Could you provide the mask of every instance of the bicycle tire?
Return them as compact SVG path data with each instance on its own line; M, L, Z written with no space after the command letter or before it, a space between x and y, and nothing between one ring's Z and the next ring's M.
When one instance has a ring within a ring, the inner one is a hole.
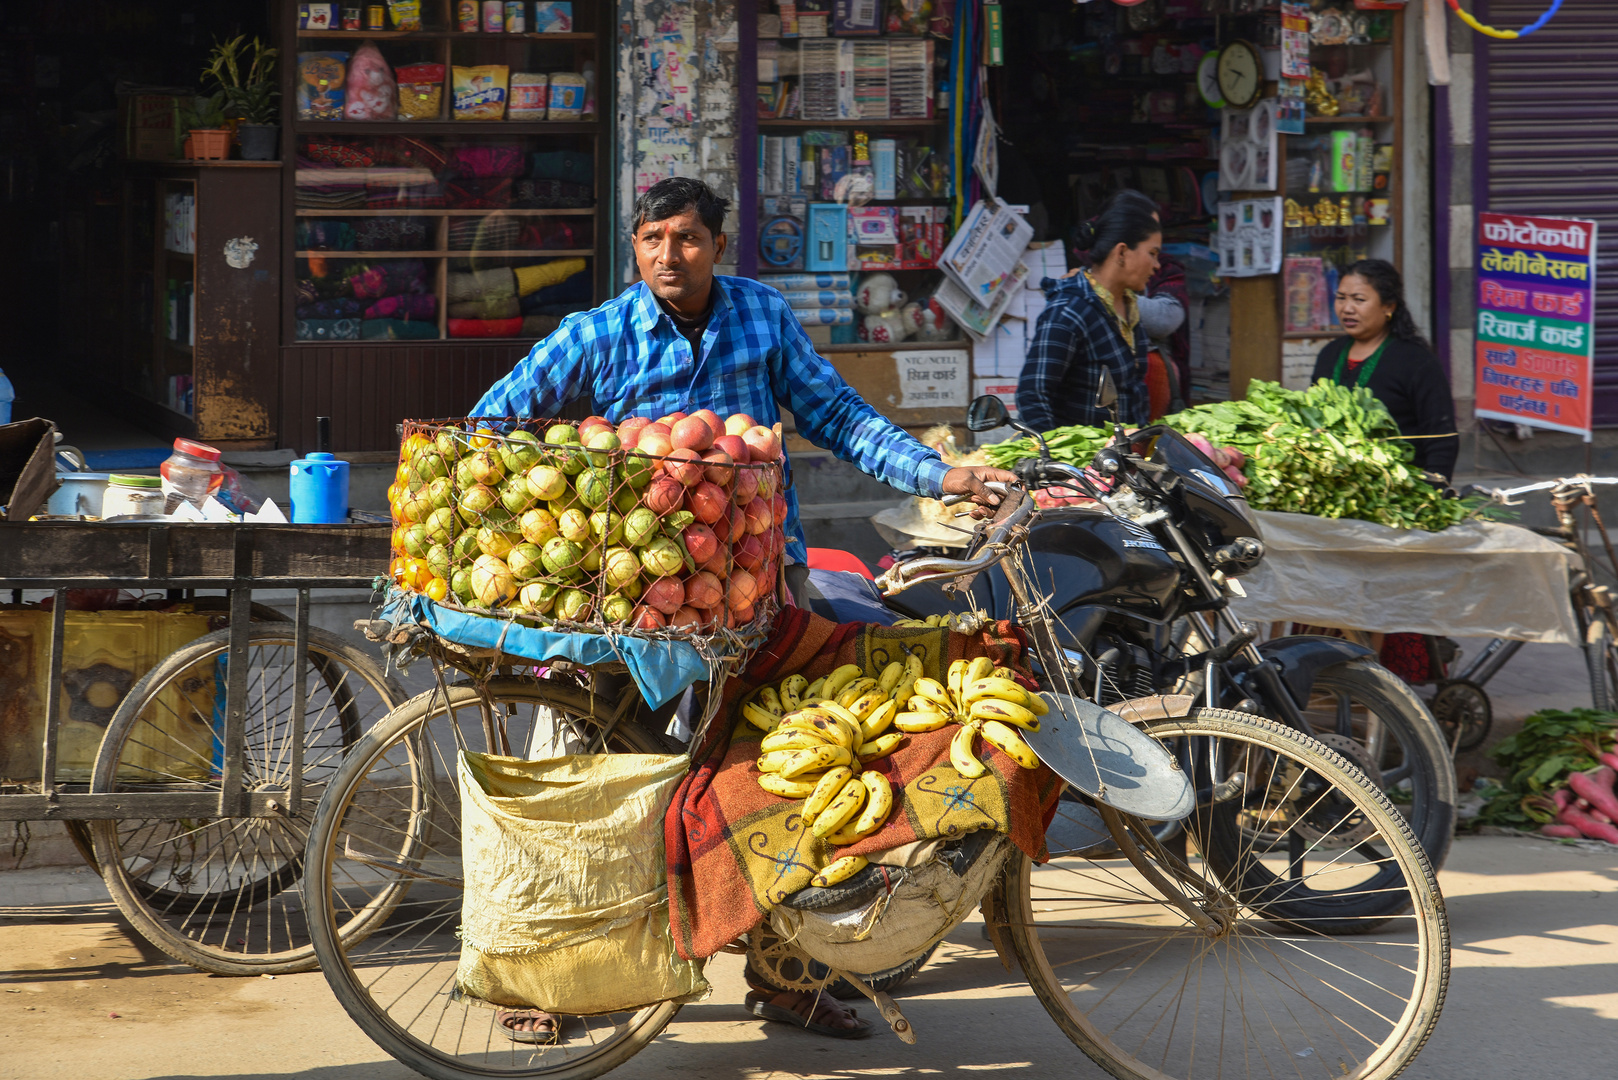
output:
M441 749L434 740L450 735L453 745L465 745L460 727L482 699L478 687L457 685L417 695L389 714L353 748L325 792L310 829L305 861L311 875L305 885L315 951L334 995L358 1026L396 1060L435 1080L499 1077L544 1077L548 1080L587 1080L617 1067L651 1042L677 1014L680 1004L666 1001L634 1012L606 1043L594 1043L580 1058L535 1064L533 1057L569 1047L523 1045L504 1038L497 1025L498 1013L469 1006L451 991L460 943L446 930L459 918L460 899L452 884L459 865L458 816L458 799L448 763L433 765ZM489 702L561 711L597 732L618 702L557 682L505 676L488 681ZM388 915L400 914L406 925L391 935L382 932L390 923L369 915L375 943L338 925L341 911L364 915L378 897L353 899L357 878L350 872L342 885L334 869L339 853L394 876L378 880L378 895L387 894ZM378 802L355 809L362 796L398 790L388 775L387 757L402 752L414 789L404 825L387 825L400 810ZM426 1005L403 1025L390 1011L395 984L387 981L402 952L412 966L403 995L426 985ZM641 753L668 753L672 747L660 736L632 722L617 725L606 747ZM467 1061L457 1052L473 1012L487 1012L481 1061ZM370 832L358 842L388 851L393 842L404 845L392 858L366 855L351 845L362 829ZM509 721L504 714L495 735L513 751ZM448 899L414 900L415 892L447 891ZM455 1039L453 1048L436 1045L440 1032ZM420 1017L436 1003L439 1010L430 1024ZM419 933L421 947L401 940L409 932ZM489 1060L494 1045L508 1068ZM493 729L470 723L467 730L484 734ZM451 780L446 788L435 778L440 770ZM434 974L443 975L437 989L432 988Z
M205 971L230 975L282 974L313 969L317 961L305 934L302 906L295 887L302 875L303 839L323 780L336 757L359 739L365 726L405 697L369 656L327 631L310 627L303 687L310 704L305 717L304 804L296 816L230 819L128 818L87 822L97 866L115 903L138 932L171 957ZM195 640L169 656L137 682L110 720L92 775L91 792L170 791L217 792L218 778L200 747L204 736L198 699L218 710L223 699L217 665L228 662L231 632L228 627ZM296 639L290 623L266 622L249 628L246 784L285 789L289 759L284 736L291 722L269 711L289 704L297 675L287 675Z
M1233 897L1220 878L1164 851L1145 826L1101 807L1118 844L1134 848L1136 859L1059 860L1037 870L1019 853L1007 867L999 901L987 907L1004 913L1010 944L1037 998L1063 1031L1090 1059L1119 1080L1164 1080L1168 1077L1286 1075L1392 1080L1421 1051L1436 1024L1447 991L1449 943L1447 917L1431 864L1409 824L1365 775L1317 740L1278 723L1221 710L1199 709L1187 717L1150 722L1144 728L1160 738L1224 751L1227 763L1268 763L1271 777L1290 774L1292 765L1320 776L1373 823L1408 881L1412 911L1391 943L1287 929ZM1380 993L1373 1000L1388 1016L1357 1001L1361 980L1399 999L1399 993L1368 979L1411 985L1401 1009ZM1215 917L1214 933L1198 928L1194 913ZM1205 817L1211 805L1205 791L1193 819ZM1330 995L1337 1002L1330 1010L1313 999ZM1266 993L1278 999L1278 1010L1265 1006ZM1290 1023L1298 1029L1296 1037L1279 1029ZM1174 965L1185 956L1184 975ZM1246 792L1228 798L1246 803Z

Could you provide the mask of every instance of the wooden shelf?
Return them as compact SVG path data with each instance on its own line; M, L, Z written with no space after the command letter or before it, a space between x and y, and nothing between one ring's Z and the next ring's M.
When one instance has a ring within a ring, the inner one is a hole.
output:
M527 32L519 34L472 32L464 32L456 30L422 30L418 31L380 30L300 30L296 31L299 38L362 39L366 38L396 40L407 39L432 40L442 39L489 40L588 41L594 41L598 35L588 32L545 33Z
M1370 124L1391 123L1395 118L1388 116L1339 116L1333 117L1313 116L1306 118L1305 123L1311 125Z
M294 252L294 258L327 258L371 260L382 259L427 258L464 258L591 257L597 253L594 248L582 249L522 249L500 250L424 250L402 251L307 250Z
M492 210L435 208L363 209L329 209L295 208L295 217L444 217L461 216L486 218L501 215L534 217L557 216L572 216L595 217L597 208L586 208L546 209L506 209Z
M292 134L319 133L341 133L353 135L373 133L468 134L500 134L523 137L570 134L601 134L602 122L598 119L575 121L463 121L447 120L433 121L421 120L399 121L323 121L297 120ZM531 130L537 126L545 130ZM528 130L518 131L519 126Z
M758 127L785 127L815 129L820 128L873 128L896 127L933 127L948 123L946 118L914 118L828 121L820 120L780 119L766 119L761 117L758 121Z

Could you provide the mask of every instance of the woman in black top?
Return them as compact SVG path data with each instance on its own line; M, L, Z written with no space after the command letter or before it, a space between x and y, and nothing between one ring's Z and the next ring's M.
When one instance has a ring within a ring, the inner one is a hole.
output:
M1368 388L1387 408L1403 435L1413 436L1414 466L1450 479L1457 460L1459 444L1448 377L1426 340L1420 334L1404 300L1400 275L1390 263L1376 258L1355 262L1341 278L1336 297L1336 314L1348 336L1331 341L1319 352L1312 381L1327 379L1344 385Z

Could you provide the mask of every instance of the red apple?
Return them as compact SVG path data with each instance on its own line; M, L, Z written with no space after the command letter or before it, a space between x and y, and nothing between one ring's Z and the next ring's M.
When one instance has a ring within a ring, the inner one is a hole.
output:
M679 421L673 426L671 438L675 448L687 449L701 453L712 446L713 436L712 431L699 416L691 416Z
M702 460L707 464L704 472L705 478L712 484L725 488L735 479L734 459L728 452L715 448L702 454Z
M675 448L668 454L663 463L664 472L686 486L691 487L702 481L703 473L703 466L697 452L691 449Z
M686 500L686 506L704 525L710 525L728 516L730 505L724 491L716 485L706 481L701 481L689 490Z
M756 601L758 588L757 581L751 573L743 569L736 569L732 574L727 584L726 597L727 605L733 612L750 606Z
M616 432L622 445L626 447L635 447L642 431L652 422L649 418L639 417L630 417L619 424Z
M656 422L663 424L672 430L675 423L686 418L688 414L681 412L674 412L658 418Z
M732 554L735 565L740 569L750 571L758 569L763 563L766 557L765 545L759 537L754 535L743 535L732 544Z
M651 607L665 615L672 615L684 604L685 592L684 584L677 578L671 576L656 579L647 587L643 597L643 604Z
M685 486L670 476L659 476L648 486L642 497L643 504L661 517L680 509L684 505L685 495Z
M739 609L727 612L733 628L750 624L757 616L753 605L749 605Z
M739 506L744 506L757 496L760 470L752 468L741 468L736 470L737 475L730 495L732 502Z
M689 526L681 533L688 551L695 562L703 566L712 560L721 547L720 542L711 528L699 522Z
M705 622L704 614L691 606L682 606L671 616L670 625L679 628L700 628Z
M604 417L592 416L579 423L579 436L581 444L587 445L595 432L603 430L615 433L615 425Z
M746 443L739 435L723 434L714 439L713 447L728 454L733 461L739 461L745 463L751 461L751 453Z
M764 500L755 497L745 508L746 518L746 531L752 535L761 535L767 532L771 527L773 519L770 507Z
M704 408L692 413L692 417L701 419L709 428L714 438L725 433L723 420L713 410Z
M714 554L706 561L699 563L699 569L713 574L721 580L727 579L731 568L729 545L716 542Z
M631 619L631 625L637 629L657 629L665 627L667 623L662 613L655 609L643 604L635 609Z
M774 430L758 425L744 431L742 436L749 448L752 460L756 462L772 463L778 460L781 454L781 440Z
M724 599L724 586L718 577L705 571L699 571L685 581L685 605L702 609L710 609L722 603Z
M735 413L725 420L724 429L726 434L740 436L749 429L758 425L754 418L744 413Z
M667 457L674 448L667 433L654 430L658 425L651 425L641 431L636 447L640 452L657 457Z

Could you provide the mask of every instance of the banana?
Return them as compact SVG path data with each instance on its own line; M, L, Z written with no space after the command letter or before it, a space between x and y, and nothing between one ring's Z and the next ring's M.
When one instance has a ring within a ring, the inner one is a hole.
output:
M848 766L838 766L823 774L812 793L807 797L801 813L804 826L810 826L818 815L825 810L847 782L853 778L853 772Z
M1007 723L1031 731L1038 731L1040 727L1039 720L1032 711L1018 704L995 698L986 698L975 701L970 707L968 715L974 719Z
M862 718L862 745L881 735L890 726L897 711L897 702L885 699L877 707Z
M867 857L854 855L841 857L830 864L810 880L812 885L823 888L838 884L864 869L869 865Z
M774 688L766 686L757 691L756 700L764 709L778 716L783 713L782 701Z
M953 713L955 705L946 687L936 680L926 677L918 679L914 686L914 694L931 701L940 707L945 713Z
M884 757L893 752L904 738L904 732L890 732L878 737L870 743L863 746L859 752L859 759L862 764L866 764Z
M797 751L780 750L761 754L755 763L760 771L767 774L779 774L782 767Z
M1011 669L1003 667L994 667L990 673L990 677L1000 678L1008 680L1013 680L1013 673Z
M808 680L800 675L792 675L782 682L779 689L779 695L783 708L783 712L792 712L801 707L803 694L808 685Z
M877 681L878 688L885 696L889 695L902 679L905 673L905 666L903 662L894 661L885 666Z
M880 772L867 772L860 779L868 793L867 802L853 825L854 830L863 836L872 833L886 821L894 806L894 798L891 782Z
M772 732L781 722L782 718L749 701L743 703L742 710L745 719L755 727L765 732Z
M805 798L812 794L820 777L809 777L794 779L785 779L773 774L765 774L760 777L759 786L765 791L784 798L797 799Z
M823 839L831 835L856 816L862 808L869 792L858 778L848 780L824 810L816 817L810 828L814 835Z
M877 685L877 680L869 678L859 678L846 685L834 700L845 708L851 708L852 703L868 692L875 689Z
M955 715L952 709L943 706L932 700L918 694L911 697L905 707L908 711L917 712L924 712L938 715L947 719Z
M952 766L958 774L967 779L975 779L984 775L987 769L973 752L974 740L977 733L973 727L964 725L955 733L950 746L950 757Z
M940 615L937 614L928 616L927 621L927 625L933 627L941 627L947 625L948 615Z
M921 657L918 653L912 652L906 655L905 664L905 676L912 681L923 676L926 671Z
M961 692L962 680L970 662L963 659L951 662L947 670L946 681L946 686L952 697L958 699Z
M930 625L923 619L900 619L891 624L895 627L906 628L922 628Z
M857 753L863 738L863 730L859 719L847 709L831 701L823 701L812 708L820 710L833 717L845 725L849 732L852 742L851 749Z
M1032 693L1013 680L992 677L973 681L964 687L962 693L963 702L969 707L975 702L988 698L997 699L1019 705L1038 715L1043 715L1049 711L1049 706L1036 694Z
M812 772L817 773L830 768L849 765L854 758L850 748L838 746L822 746L817 748L787 752L790 756L783 762L777 772L784 779L794 779Z
M822 678L809 683L807 687L803 690L801 697L801 702L807 702L817 700L820 696L825 680Z
M893 726L900 731L908 733L921 733L935 731L949 723L949 718L941 713L912 711L913 712L899 712L893 718Z
M835 700L845 686L862 675L862 670L858 664L847 664L836 669L826 677L820 692L820 697Z
M847 706L849 712L864 724L875 711L882 705L893 704L879 688L874 688L861 695Z
M986 657L979 657L970 661L962 680L962 685L992 676L994 669L993 661Z
M807 749L822 745L832 745L827 738L817 731L809 731L798 728L778 728L764 737L760 744L761 752L789 751Z
M907 673L892 690L889 695L890 699L898 703L902 709L914 694L913 690L915 678Z
M997 720L986 720L979 729L985 740L997 747L1015 760L1023 769L1036 769L1040 763L1038 756L1016 731Z
M853 738L846 726L836 718L829 715L800 711L781 720L781 729L789 731L801 731L819 734L826 742L853 750Z

